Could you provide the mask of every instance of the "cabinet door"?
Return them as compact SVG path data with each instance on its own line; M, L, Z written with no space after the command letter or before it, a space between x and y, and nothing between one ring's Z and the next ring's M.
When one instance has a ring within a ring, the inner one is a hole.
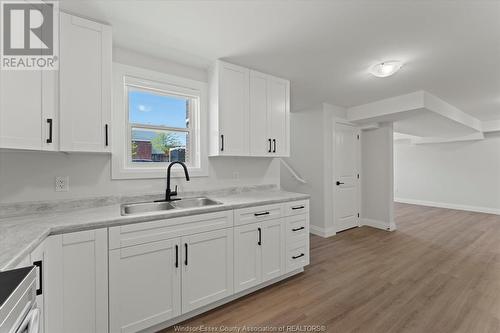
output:
M272 152L277 156L289 156L289 96L290 94L289 81L269 76L268 83L268 125L269 134L268 135L272 140Z
M60 72L59 76L60 120L60 149L64 151L81 151L98 152L109 151L111 99L110 93L111 59L111 32L110 27L64 13L60 13Z
M219 125L221 145L220 144L221 155L245 156L249 156L249 70L245 68L221 62L219 64Z
M80 333L99 333L108 331L108 285L107 242L107 229L99 229L52 236L49 239L50 246L48 250L48 276L49 292L46 299L47 319L46 331L53 333L67 332Z
M262 249L261 245L262 228L260 223L255 223L253 224L245 225L234 228L234 254L235 258L234 277L235 292L239 292L259 284L262 280Z
M168 320L181 314L181 303L180 238L165 240L117 249L109 251L110 297L110 332L136 332Z
M43 333L45 330L45 304L44 299L47 292L47 288L45 288L46 283L47 279L46 260L46 255L45 242L42 242L30 255L30 264L37 266L37 283L36 302L40 312L39 321L40 319L39 329L39 333Z
M0 72L0 148L41 150L42 146L42 76L41 71L22 70L14 71L5 70Z
M268 135L267 117L268 107L268 75L254 71L250 71L250 154L253 156L268 156L271 152L271 139Z
M186 313L195 309L229 296L233 294L233 228L228 228L182 237L182 313Z
M262 225L262 280L263 282L277 277L285 273L285 252L286 248L285 241L285 225L282 218L263 222Z

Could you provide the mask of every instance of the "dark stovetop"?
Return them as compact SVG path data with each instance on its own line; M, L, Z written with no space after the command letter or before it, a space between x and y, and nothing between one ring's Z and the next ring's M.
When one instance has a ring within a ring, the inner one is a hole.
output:
M7 271L0 271L0 309L4 304L5 302L18 286L30 272L33 268L33 266L28 266L30 267L25 267Z

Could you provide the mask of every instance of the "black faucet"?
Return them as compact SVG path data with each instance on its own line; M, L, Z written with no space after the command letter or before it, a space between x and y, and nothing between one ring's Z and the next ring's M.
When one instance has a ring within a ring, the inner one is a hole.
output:
M183 167L186 179L188 182L190 179L187 167L183 162L177 161L173 161L175 162L171 162L167 168L167 186L165 194L165 199L163 200L158 200L161 201L168 201L181 200L179 199L173 199L170 197L178 195L177 194L177 186L175 187L175 191L172 191L170 187L171 167L176 164L179 164Z

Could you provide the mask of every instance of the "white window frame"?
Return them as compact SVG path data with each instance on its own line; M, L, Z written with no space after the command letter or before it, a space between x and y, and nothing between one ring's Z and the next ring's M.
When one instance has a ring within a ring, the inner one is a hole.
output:
M167 163L158 162L146 163L132 163L131 158L131 125L129 121L128 98L128 85L136 88L170 94L176 94L195 97L199 105L191 105L192 109L189 113L190 121L190 148L189 152L190 163L188 167L190 176L195 177L208 176L207 133L208 120L207 115L207 83L180 77L123 64L113 63L113 116L112 139L112 179L132 179L165 178ZM171 177L185 177L182 169L173 168Z

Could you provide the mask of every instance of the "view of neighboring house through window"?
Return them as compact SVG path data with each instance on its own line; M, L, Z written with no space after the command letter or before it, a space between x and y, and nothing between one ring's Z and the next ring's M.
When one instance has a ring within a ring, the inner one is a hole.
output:
M191 146L192 136L190 120L190 114L196 101L194 97L139 87L128 86L127 92L128 96L128 108L130 143L130 162L137 164L166 163L176 161L181 161L190 164L192 148Z

